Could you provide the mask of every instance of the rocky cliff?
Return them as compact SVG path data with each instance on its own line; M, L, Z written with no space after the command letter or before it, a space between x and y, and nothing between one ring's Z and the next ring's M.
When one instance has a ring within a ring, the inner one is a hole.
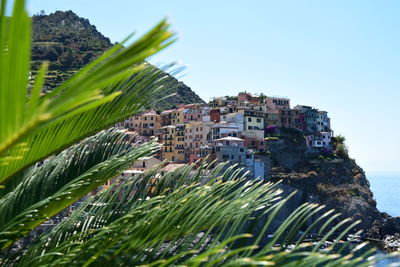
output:
M280 135L280 138L271 145L271 157L273 166L271 170L271 181L276 182L281 182L281 187L284 195L288 195L292 192L296 190L297 194L290 200L286 208L280 216L282 220L292 211L298 207L303 203L318 203L326 206L326 210L334 209L342 215L338 217L337 222L341 221L346 218L350 218L361 221L355 230L363 230L363 237L369 239L375 239L382 240L388 235L393 235L400 232L400 219L391 217L386 214L382 213L378 210L368 181L362 168L358 166L354 160L347 157L339 157L333 154L328 155L320 154L310 156L307 152L304 138L300 132L284 130ZM316 217L320 216L322 214L317 214Z

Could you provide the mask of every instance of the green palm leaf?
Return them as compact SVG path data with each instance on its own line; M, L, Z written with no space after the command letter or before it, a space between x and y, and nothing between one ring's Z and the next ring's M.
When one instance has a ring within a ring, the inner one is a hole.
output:
M130 179L123 179L113 187L89 199L70 217L55 227L49 234L45 235L33 245L19 263L21 266L34 265L75 265L79 266L98 265L141 265L152 266L181 265L188 266L205 265L209 266L222 265L233 266L276 265L280 266L309 265L369 265L377 259L371 258L367 261L365 256L371 256L375 250L368 250L363 258L352 254L339 254L334 244L314 252L319 244L304 243L304 236L293 236L289 234L299 229L313 214L321 209L312 204L306 204L300 207L282 223L278 230L274 230L267 226L265 233L275 233L265 244L247 233L249 222L258 220L264 215L268 220L274 220L278 210L282 208L287 199L278 200L279 192L276 185L245 180L234 167L227 170L226 164L222 164L212 171L204 167L195 171L189 167L157 177L157 184L153 180L157 169ZM338 236L325 236L330 239Z
M139 146L133 146L125 151L120 152L103 159L100 163L93 162L85 166L81 166L82 169L70 177L64 167L59 165L66 161L66 156L78 152L77 158L72 158L75 164L77 159L83 160L82 156L88 158L86 145L81 153L74 147L62 154L58 159L62 161L55 167L62 168L52 175L46 175L48 164L52 169L53 160L41 167L29 178L22 185L2 199L0 206L0 212L4 213L5 218L0 235L0 245L4 248L8 246L14 241L24 236L41 223L43 222L78 200L83 196L103 184L109 179L116 175L123 169L129 166L134 161L141 157L148 156L158 149L158 144L154 143L149 143ZM23 197L24 193L30 193L35 192L36 197ZM96 147L92 148L92 152L96 151ZM87 145L92 145L91 139ZM51 186L53 183L53 187L43 187L47 185Z
M3 24L0 38L3 42L1 43L0 90L1 107L0 120L0 184L4 182L22 169L70 145L79 140L111 125L143 109L153 92L160 89L163 78L162 71L144 62L145 59L171 43L173 36L168 30L168 25L164 20L147 34L126 48L122 47L123 43L117 45L80 71L76 75L49 94L41 97L39 95L46 67L44 66L37 77L32 90L28 89L30 38L30 28L29 19L24 8L24 0L16 0L13 16L10 20L10 35L4 33L8 31ZM4 22L6 18L3 10L0 20Z
M22 181L11 192L0 200L0 213L2 216L0 219L0 229L4 226L21 212L32 205L45 199L56 193L73 179L82 175L98 164L103 162L113 157L122 157L134 149L133 137L125 133L115 129L111 129L86 139L79 144L75 145L59 154L48 159L41 165L37 167L33 167L26 171L21 179ZM152 148L149 153L153 152Z

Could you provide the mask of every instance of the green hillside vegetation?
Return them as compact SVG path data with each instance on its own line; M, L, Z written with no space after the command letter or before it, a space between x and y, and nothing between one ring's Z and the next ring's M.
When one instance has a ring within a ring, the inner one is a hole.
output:
M56 87L71 76L77 71L97 57L113 45L109 38L105 37L97 30L95 26L90 24L89 20L80 17L71 11L57 11L49 15L40 14L32 17L32 38L33 42L32 49L32 77L36 76L36 72L43 61L46 60L50 62L49 67L49 71L45 83L45 90L49 91ZM165 88L154 95L154 100L160 101L148 108L153 108L159 111L176 107L179 104L202 103L205 102L187 86L170 75L165 80ZM159 100L174 93L175 95L167 99Z

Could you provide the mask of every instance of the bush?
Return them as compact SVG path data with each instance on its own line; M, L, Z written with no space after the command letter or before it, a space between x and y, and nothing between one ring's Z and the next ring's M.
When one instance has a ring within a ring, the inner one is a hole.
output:
M346 159L349 158L348 154L348 150L346 146L343 144L338 144L335 151L335 154L340 158Z

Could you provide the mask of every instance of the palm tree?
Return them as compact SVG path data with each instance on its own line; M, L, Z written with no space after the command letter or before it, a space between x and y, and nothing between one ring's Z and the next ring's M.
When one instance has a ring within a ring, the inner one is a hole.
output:
M329 210L304 229L303 224L324 208L313 204L303 204L276 229L271 230L272 221L289 198L280 198L280 192L275 184L247 180L241 169L221 163L213 168L204 164L197 168L188 166L169 173L162 173L158 167L129 179L119 176L122 170L139 158L153 154L160 147L155 141L141 145L134 144L127 134L115 129L104 130L124 118L143 110L154 91L162 89L163 72L144 62L146 58L174 42L174 35L164 20L145 35L127 47L123 47L124 42L112 48L49 94L40 95L48 64L43 64L31 87L29 83L30 37L30 22L23 0L16 0L11 18L5 17L6 1L2 0L0 20L0 245L2 252L0 259L1 265L36 266L100 266L131 265L162 266L178 264L185 265L303 265L369 265L375 261L372 249L360 255L356 253L363 245L345 252L350 246L349 241L341 245L340 241L355 224L344 221L334 226L330 225L337 216ZM83 203L69 216L48 232L42 234L29 246L19 250L12 247L22 238L28 236L31 231L78 200ZM304 242L309 233L318 226L321 236L315 243ZM112 178L114 182L112 186L86 198L87 194ZM336 240L327 245L326 240Z

